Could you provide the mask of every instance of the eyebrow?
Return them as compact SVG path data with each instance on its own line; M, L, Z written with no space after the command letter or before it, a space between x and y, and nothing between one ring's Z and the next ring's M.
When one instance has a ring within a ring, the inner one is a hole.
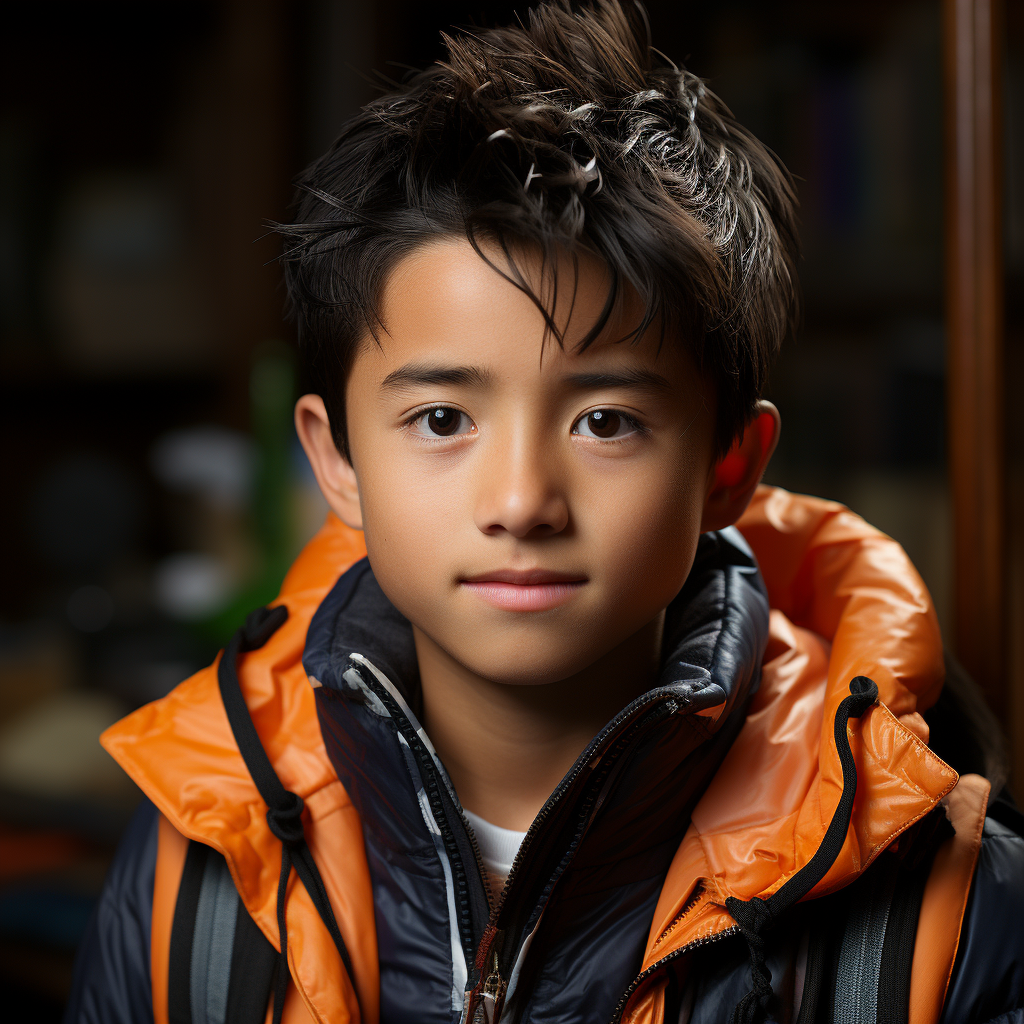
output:
M672 386L666 378L650 369L634 368L618 371L574 373L567 375L564 379L567 384L579 390L596 390L616 387L656 393L667 393L672 391Z
M434 386L441 385L471 387L485 387L492 383L493 375L489 370L472 366L446 366L430 364L408 364L391 372L381 383L380 388L399 392L420 386ZM672 392L672 385L665 377L651 370L639 368L600 372L584 372L568 374L562 378L563 382L575 390L588 391L615 388L623 388L660 394Z
M408 364L388 374L380 385L382 389L401 391L420 386L434 386L439 385L484 387L491 383L493 376L489 371L474 366L446 366L423 364Z

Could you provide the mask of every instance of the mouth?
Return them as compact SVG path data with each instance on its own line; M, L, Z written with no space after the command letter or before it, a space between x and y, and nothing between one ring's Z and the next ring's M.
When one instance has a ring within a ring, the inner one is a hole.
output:
M540 569L522 570L503 569L463 579L461 584L491 606L503 610L523 612L549 610L567 603L580 591L587 581L585 576Z

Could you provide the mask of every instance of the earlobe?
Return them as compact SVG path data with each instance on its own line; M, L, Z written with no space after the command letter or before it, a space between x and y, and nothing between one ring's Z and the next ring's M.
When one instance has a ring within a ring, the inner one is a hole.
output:
M332 510L349 527L359 530L363 528L357 476L352 466L335 445L329 417L320 395L308 394L299 398L295 407L295 425L297 434L309 461L320 489Z
M778 442L781 426L781 420L778 410L772 403L762 400L758 404L755 414L728 452L714 465L704 506L701 531L721 529L736 522L744 512L751 499Z

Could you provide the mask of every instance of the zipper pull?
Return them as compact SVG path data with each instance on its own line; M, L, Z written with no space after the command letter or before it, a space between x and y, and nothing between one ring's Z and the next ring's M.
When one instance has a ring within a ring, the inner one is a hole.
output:
M503 1008L506 990L506 983L499 973L497 951L493 955L493 966L491 972L484 981L481 991L481 1002L484 1024L499 1024Z

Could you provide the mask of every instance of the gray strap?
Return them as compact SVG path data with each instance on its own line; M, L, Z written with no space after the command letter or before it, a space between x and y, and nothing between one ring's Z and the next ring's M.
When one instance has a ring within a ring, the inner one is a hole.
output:
M884 939L895 888L896 874L894 869L873 872L868 887L858 887L844 931L839 952L834 1003L834 1024L877 1024L878 996Z
M226 1024L228 995L235 930L239 899L225 859L211 850L206 860L197 908L191 958L190 993L192 1024Z

